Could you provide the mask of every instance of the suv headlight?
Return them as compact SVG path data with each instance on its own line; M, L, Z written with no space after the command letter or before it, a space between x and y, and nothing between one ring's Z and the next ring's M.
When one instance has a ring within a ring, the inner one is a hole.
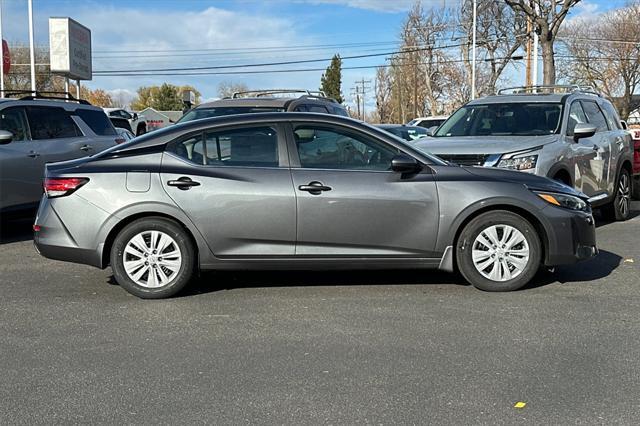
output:
M568 209L573 210L588 212L590 209L589 204L585 201L577 197L566 194L555 193L541 192L535 192L538 196L550 204Z
M512 158L504 158L499 161L497 167L510 169L522 171L535 169L537 163L538 155L536 154Z

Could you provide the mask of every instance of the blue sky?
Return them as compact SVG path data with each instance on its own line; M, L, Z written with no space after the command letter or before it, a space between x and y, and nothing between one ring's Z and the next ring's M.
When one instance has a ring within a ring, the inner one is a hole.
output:
M70 16L91 29L94 53L93 70L165 68L212 66L325 58L330 58L335 52L344 56L388 52L394 50L401 24L414 0L99 0L34 0L36 44L48 46L48 16ZM199 89L205 99L215 97L220 81L243 82L252 88L275 88L288 87L318 89L321 71L297 73L152 77L115 77L95 76L87 85L93 88L103 88L127 101L139 86L168 82L179 85L190 84ZM28 43L27 0L1 0L3 16L3 37L10 42ZM583 0L573 13L573 17L598 14L610 8L623 6L626 0ZM375 72L373 68L343 71L343 93L348 100L351 86L359 78L372 79ZM344 66L370 66L384 63L384 56L370 58L345 60ZM423 6L456 6L460 0L423 0ZM307 64L291 65L285 68L325 68L328 61ZM251 49L266 47L272 50L257 52ZM518 73L512 71L510 79L518 79ZM360 46L338 46L349 43ZM310 45L315 48L297 48Z

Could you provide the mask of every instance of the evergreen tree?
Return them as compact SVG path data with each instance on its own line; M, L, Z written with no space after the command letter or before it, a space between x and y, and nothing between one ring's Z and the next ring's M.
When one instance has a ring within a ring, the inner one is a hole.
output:
M320 90L324 92L328 97L333 98L342 104L343 100L341 93L341 68L342 62L339 54L333 55L333 57L329 66L323 74L321 78L321 85Z

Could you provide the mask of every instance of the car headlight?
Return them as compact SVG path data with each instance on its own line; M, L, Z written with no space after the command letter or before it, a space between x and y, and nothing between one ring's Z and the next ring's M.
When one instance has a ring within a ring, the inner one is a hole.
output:
M512 158L505 158L500 160L497 167L510 169L522 171L523 170L528 170L535 169L537 163L538 155L529 155L520 157Z
M590 209L589 204L585 201L577 197L565 194L555 193L539 192L535 192L538 196L547 202L553 205L565 208L572 210L583 211L589 211Z

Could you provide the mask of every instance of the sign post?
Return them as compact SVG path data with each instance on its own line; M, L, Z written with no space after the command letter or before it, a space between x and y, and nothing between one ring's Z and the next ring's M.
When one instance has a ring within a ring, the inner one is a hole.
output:
M49 22L50 58L50 66L51 72L62 75L67 79L72 79L77 81L76 98L80 99L80 84L81 80L92 80L92 72L91 30L68 17L50 17Z

